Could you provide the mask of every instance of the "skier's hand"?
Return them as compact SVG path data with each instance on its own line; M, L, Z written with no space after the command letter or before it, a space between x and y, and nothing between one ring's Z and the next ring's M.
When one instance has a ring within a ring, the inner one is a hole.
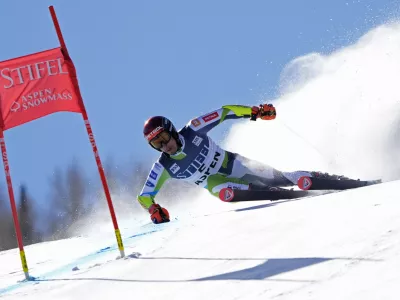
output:
M271 104L266 104L262 105L260 113L260 118L263 120L272 120L276 118L276 111L275 107Z
M158 224L171 221L170 220L169 217L169 211L168 213L167 209L163 208L158 204L152 204L149 209L149 213L151 214L151 219L154 224Z
M263 104L265 105L253 106L252 109L251 116L251 120L255 121L256 119L260 118L263 120L272 120L276 118L276 111L275 107L271 104Z

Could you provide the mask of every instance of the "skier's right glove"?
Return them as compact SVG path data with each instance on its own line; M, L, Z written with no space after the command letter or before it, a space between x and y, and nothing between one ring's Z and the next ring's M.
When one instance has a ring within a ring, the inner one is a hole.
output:
M163 208L158 204L152 204L149 209L149 213L151 214L151 219L154 224L158 224L171 221L170 220L169 217L169 211L168 213L167 209Z
M263 104L265 105L253 106L252 108L251 117L250 121L251 120L255 121L256 119L260 118L263 120L272 120L276 118L276 111L275 107L271 104Z

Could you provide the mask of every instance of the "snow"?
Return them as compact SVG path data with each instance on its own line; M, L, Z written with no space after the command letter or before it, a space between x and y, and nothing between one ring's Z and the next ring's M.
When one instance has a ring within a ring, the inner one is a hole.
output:
M149 224L148 214L139 209L134 218L119 218L126 256L120 260L111 221L93 220L91 227L80 227L76 237L65 240L32 245L25 248L31 276L36 277L34 281L24 282L17 249L0 252L0 297L7 299L106 299L128 297L138 299L249 299L382 300L398 299L400 288L398 269L400 265L400 206L398 196L400 181L399 131L400 109L398 82L400 75L400 24L393 23L373 29L354 44L327 55L313 53L296 59L289 63L282 74L281 96L273 101L277 108L277 120L270 122L238 122L234 124L222 146L283 170L320 170L363 179L383 178L386 182L378 185L297 200L272 202L268 201L225 203L209 195L203 190L187 197L188 201L167 205L173 221L160 225Z
M36 277L36 281L19 283L23 278L17 252L13 250L2 252L0 256L1 273L0 282L0 295L6 299L105 299L128 296L138 299L361 299L397 299L400 288L397 267L400 262L400 206L397 195L400 187L400 180L372 186L298 200L272 202L262 201L235 203L216 203L206 211L186 218L176 218L168 224L124 227L122 231L127 258L118 259L119 253L111 232L28 246L26 250L31 275ZM199 200L194 206L204 205ZM139 232L144 235L131 237ZM112 249L97 252L108 247Z

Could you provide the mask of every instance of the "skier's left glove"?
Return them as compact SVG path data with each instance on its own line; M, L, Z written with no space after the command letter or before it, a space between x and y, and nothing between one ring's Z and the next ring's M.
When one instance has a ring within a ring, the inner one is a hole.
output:
M250 121L251 120L255 121L256 119L260 118L263 120L272 120L276 118L276 111L275 107L271 104L263 104L265 105L253 106L252 108L251 117Z
M152 204L149 209L149 213L151 214L151 219L154 224L158 224L171 221L170 220L169 217L169 211L168 213L167 209L163 208L158 204Z

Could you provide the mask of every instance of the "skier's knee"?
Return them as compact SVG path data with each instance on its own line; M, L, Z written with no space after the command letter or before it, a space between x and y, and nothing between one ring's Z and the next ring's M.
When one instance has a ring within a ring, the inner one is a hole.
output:
M225 188L240 189L248 189L249 185L246 181L236 178L228 178L225 176L218 174L217 174L210 176L207 180L207 188L210 193L214 196L219 197L219 193L221 189Z

